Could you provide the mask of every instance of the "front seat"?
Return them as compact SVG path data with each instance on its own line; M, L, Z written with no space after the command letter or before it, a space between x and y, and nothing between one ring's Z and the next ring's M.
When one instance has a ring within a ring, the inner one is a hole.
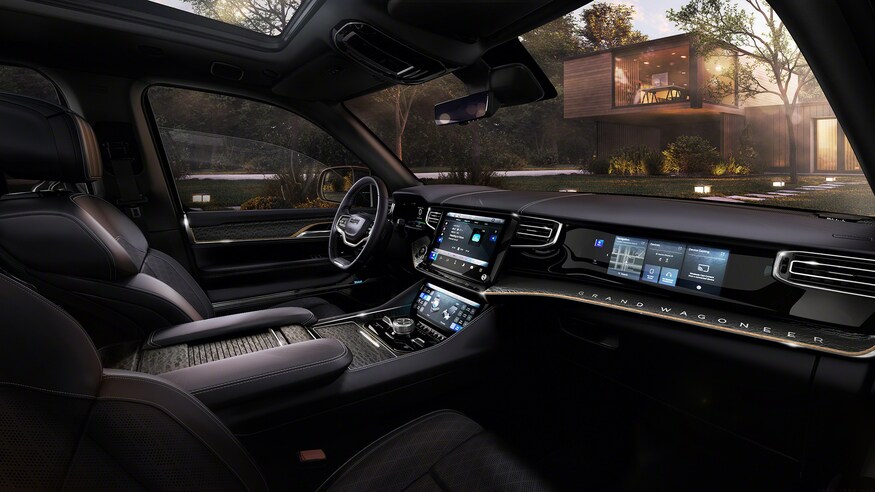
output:
M4 320L0 334L0 454L0 489L149 490L268 490L259 468L232 433L200 401L160 377L125 371L103 369L92 341L68 314L14 279L0 275L0 311ZM387 435L349 461L321 489L326 490L524 490L531 491L547 489L536 475L499 446L492 437L471 420L455 412L440 411L421 418Z
M214 317L211 301L192 276L173 258L150 247L138 226L118 209L101 198L87 194L50 191L4 195L0 200L0 264L15 275L36 285L38 290L63 306L86 325L94 338L102 343L143 338L157 328ZM22 96L0 95L0 180L3 172L15 178L78 183L92 182L100 178L102 169L100 152L94 132L83 118L57 105ZM307 308L320 319L341 314L342 310L320 298L303 298L279 306Z

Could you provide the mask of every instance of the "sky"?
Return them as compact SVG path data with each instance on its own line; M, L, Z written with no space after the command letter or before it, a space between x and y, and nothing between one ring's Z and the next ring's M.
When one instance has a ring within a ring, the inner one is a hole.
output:
M645 34L651 39L656 39L681 33L671 22L667 20L665 13L669 8L677 9L686 4L688 0L595 0L607 3L629 5L635 8L636 13L633 19L634 28ZM577 11L582 11L585 7L583 7Z
M191 5L183 0L149 0L153 2L161 4L176 8L182 10L190 12L192 11Z

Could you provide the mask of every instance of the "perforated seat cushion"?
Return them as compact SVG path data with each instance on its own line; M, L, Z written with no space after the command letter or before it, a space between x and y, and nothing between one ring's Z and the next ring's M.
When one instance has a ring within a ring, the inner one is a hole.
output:
M320 490L361 492L368 491L540 491L551 490L547 484L474 421L456 412L443 410L426 415L399 428L364 449L342 467L322 486Z

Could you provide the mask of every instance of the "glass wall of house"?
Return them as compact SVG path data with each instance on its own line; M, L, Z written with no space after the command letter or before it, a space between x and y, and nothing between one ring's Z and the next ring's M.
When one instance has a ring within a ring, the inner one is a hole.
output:
M624 106L689 101L690 79L690 47L688 42L682 42L675 46L663 47L650 47L633 51L616 52L614 56L614 106Z
M820 118L815 120L814 135L815 139L814 162L816 171L860 171L860 164L844 132L835 118Z
M738 62L737 56L732 51L718 50L701 59L704 66L703 102L734 106L738 105L738 94L736 88L736 77Z

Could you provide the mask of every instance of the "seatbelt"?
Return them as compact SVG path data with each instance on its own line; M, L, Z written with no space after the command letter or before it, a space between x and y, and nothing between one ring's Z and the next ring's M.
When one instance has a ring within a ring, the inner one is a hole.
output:
M148 198L142 194L134 172L134 166L135 160L129 151L127 142L121 141L112 141L104 143L104 148L109 159L109 164L114 175L119 195L119 199L115 202L133 219L137 220L142 218L142 205L148 202Z

